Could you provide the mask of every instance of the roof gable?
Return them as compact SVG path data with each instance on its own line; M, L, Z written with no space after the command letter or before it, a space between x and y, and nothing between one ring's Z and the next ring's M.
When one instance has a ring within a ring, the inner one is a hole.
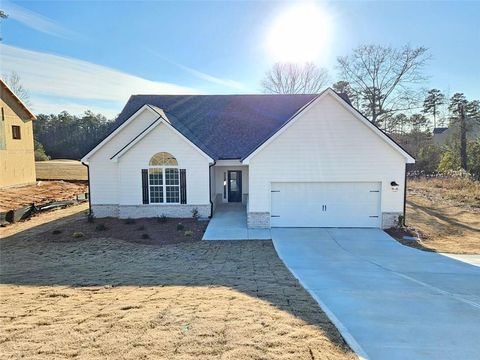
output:
M28 108L23 102L9 87L1 78L0 80L0 87L1 97L6 103L6 95L10 97L24 112L27 116L27 119L32 120L36 120L36 117ZM13 109L11 110L15 111L16 107L9 106ZM20 113L16 115L20 116Z
M350 102L331 89L328 88L303 108L281 127L271 136L241 160L242 162L248 164L250 159L272 142L278 136L285 131L302 116L302 114L319 102L326 96L331 96L357 119L370 129L386 143L402 155L406 159L406 163L414 163L415 159L389 136L365 117L356 109L352 106Z
M173 127L209 156L214 159L239 159L243 157L272 135L300 109L318 95L134 95L129 100L116 121L118 128L126 121L140 108L146 104L162 109Z

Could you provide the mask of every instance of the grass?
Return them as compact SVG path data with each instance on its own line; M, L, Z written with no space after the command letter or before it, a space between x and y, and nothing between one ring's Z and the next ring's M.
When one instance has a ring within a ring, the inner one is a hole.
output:
M468 179L452 178L408 180L407 208L407 225L418 231L421 237L421 241L401 241L406 245L430 251L442 252L458 254L480 254L480 183Z
M87 223L82 215L72 214L66 219L60 219L26 228L27 224L18 232L2 237L0 257L1 280L0 291L0 351L3 359L26 358L70 358L89 359L112 358L135 359L143 358L188 359L355 359L354 355L320 308L284 266L269 241L222 242L188 242L171 245L145 244L104 237L104 231L95 238L86 237L59 242L56 235L51 235L52 229L75 229L78 222Z
M87 169L80 161L74 160L67 160L57 159L59 160L39 161L36 162L36 175L38 180L88 180L88 176Z

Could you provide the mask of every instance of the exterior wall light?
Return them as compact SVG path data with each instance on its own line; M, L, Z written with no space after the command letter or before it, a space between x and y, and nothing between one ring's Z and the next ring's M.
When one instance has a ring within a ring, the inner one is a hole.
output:
M396 190L397 192L399 188L399 184L395 181L392 181L390 184L392 189L392 191L396 192Z

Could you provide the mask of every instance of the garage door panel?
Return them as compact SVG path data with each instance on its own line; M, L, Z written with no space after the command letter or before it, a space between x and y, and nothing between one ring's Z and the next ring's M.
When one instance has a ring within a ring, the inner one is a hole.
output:
M380 227L380 183L373 183L353 182L351 183L272 183L272 200L271 223L272 227Z

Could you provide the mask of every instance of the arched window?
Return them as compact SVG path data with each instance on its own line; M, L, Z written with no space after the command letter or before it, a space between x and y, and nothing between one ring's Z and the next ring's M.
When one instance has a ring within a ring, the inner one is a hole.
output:
M149 185L150 203L180 203L180 185L178 163L175 157L169 153L165 152L156 153L150 160L149 165Z

